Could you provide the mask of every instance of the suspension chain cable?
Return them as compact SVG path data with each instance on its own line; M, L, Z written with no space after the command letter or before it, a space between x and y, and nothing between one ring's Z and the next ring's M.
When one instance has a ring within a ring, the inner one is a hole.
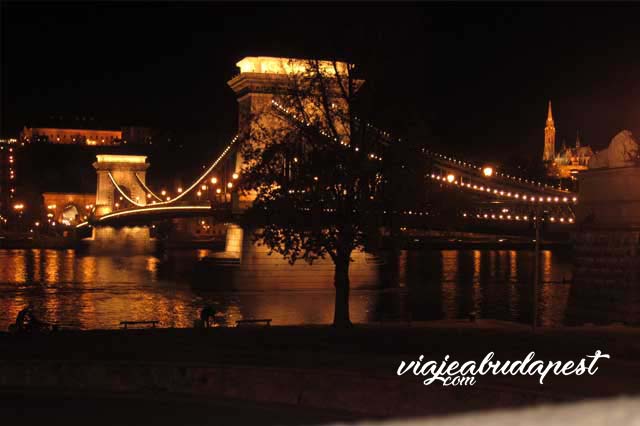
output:
M236 143L240 135L236 135L229 144L211 165L199 178L195 180L193 184L180 194L168 201L161 201L153 204L156 205L167 205L176 202L190 192L200 184L216 167L225 157L235 143ZM140 204L132 199L122 190L109 171L108 175L114 186L122 196L137 207L145 207L147 204ZM149 190L152 196L158 197ZM140 183L142 184L141 180L138 178ZM143 187L147 187L143 183Z
M157 195L149 188L147 186L141 179L138 175L139 174L135 173L135 176L138 182L143 189L154 198L158 201L163 201L162 198L161 198Z

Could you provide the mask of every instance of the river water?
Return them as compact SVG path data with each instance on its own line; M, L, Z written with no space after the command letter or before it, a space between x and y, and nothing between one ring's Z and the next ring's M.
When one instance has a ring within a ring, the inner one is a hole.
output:
M0 250L0 329L6 330L21 309L31 302L37 314L49 321L83 329L117 328L122 320L160 320L163 327L190 327L202 306L214 303L219 311L218 324L233 325L237 319L271 318L274 325L331 323L334 297L330 275L317 273L316 266L291 267L283 263L276 272L256 270L253 274L242 274L241 267L227 267L222 270L199 267L199 260L212 254L205 250L185 250L168 252L160 256L89 256L70 250ZM350 308L353 321L357 323L410 319L421 320L466 318L471 311L476 311L478 317L523 322L531 321L533 254L529 251L489 250L404 250L381 264L367 265L367 274L354 265ZM541 286L539 294L538 312L541 326L557 326L564 322L570 289L571 255L561 251L543 251L541 255Z

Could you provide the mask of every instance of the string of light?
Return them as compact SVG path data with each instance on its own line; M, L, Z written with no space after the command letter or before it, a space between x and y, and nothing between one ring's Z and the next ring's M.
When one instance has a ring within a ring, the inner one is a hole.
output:
M559 187L552 186L536 181L514 176L500 172L495 175L515 182L535 186L549 188L569 194L571 194L571 192L558 186ZM457 165L476 170L482 170L482 167L475 165L471 163L425 149L423 149L423 152L451 162ZM297 114L293 113L286 107L274 100L272 100L272 104L281 111L293 118L303 125L310 126L310 123L305 123L303 119L298 118ZM391 139L391 133L379 129L368 123L364 123L367 127L372 129L381 135L386 138ZM337 138L332 138L327 132L320 130L321 134L337 142ZM370 159L382 160L382 157L378 156L373 153L369 154ZM340 145L348 146L348 143L341 141ZM361 122L360 118L355 117L354 120ZM355 151L359 150L356 146Z
M240 135L236 135L229 144L212 164L193 184L174 198L168 202L156 203L159 204L166 204L177 201L183 197L195 188L204 180L208 177L208 176L222 160L227 154L232 147L237 141Z
M148 194L149 194L158 201L162 202L164 200L157 195L149 188L147 186L143 180L139 177L137 173L135 173L135 176L138 182L146 192Z
M173 203L184 197L187 194L197 187L216 167L225 157L230 150L237 141L240 135L236 135L223 151L205 172L198 178L185 190L180 193L175 197L166 201L154 202L154 205L168 205ZM125 194L116 182L109 171L108 175L118 192L128 201L138 207L145 207L146 205L135 201ZM161 198L155 196L150 190L147 192L159 199Z
M108 172L107 174L112 183L120 195L126 199L129 202L139 207L143 207L146 206L135 201L125 193L115 180L111 172Z
M570 194L571 192L560 187L551 186L538 181L530 180L525 178L513 176L512 175L499 172L495 175L518 183L539 187L550 188L559 191L565 192ZM469 162L464 161L442 154L431 151L427 149L423 149L423 152L429 155L437 157L443 160L445 160L460 166L475 170L481 171L482 167L473 164Z
M567 196L542 196L534 194L526 194L502 190L483 185L473 184L470 182L459 182L452 173L446 176L434 174L429 175L427 175L430 179L442 182L452 187L456 186L464 189L491 194L497 197L505 197L535 203L563 203L567 204L571 203L575 204L579 201L576 196L569 197Z
M311 124L298 117L298 115L289 111L289 109L285 107L276 101L272 99L271 103L280 111L286 114L301 124L309 127ZM338 143L338 138L332 136L324 130L320 129L319 132L324 136ZM382 157L374 153L369 153L368 158L371 160L376 160L381 161L384 159ZM339 144L345 147L349 147L351 145L344 141L340 141ZM359 147L354 147L354 149L357 153L359 151Z
M479 213L473 214L463 213L462 215L464 218L473 219L505 221L522 221L526 222L530 220L536 220L536 216L522 215L503 214L487 213ZM565 224L574 224L574 218L570 217L561 217L549 216L548 221L552 223ZM542 217L540 220L544 222L547 220L546 218Z

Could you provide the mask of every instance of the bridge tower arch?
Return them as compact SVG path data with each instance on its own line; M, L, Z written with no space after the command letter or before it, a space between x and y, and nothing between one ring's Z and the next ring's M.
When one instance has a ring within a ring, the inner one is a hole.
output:
M125 187L130 191L129 195L137 204L146 205L146 194L141 184L145 184L146 176L146 171L150 165L146 162L146 156L128 155L116 155L104 154L102 155L97 155L97 161L92 163L97 173L96 208L96 213L101 212L106 213L116 209L116 203L120 202L117 196L117 189L113 182L114 181L120 186Z

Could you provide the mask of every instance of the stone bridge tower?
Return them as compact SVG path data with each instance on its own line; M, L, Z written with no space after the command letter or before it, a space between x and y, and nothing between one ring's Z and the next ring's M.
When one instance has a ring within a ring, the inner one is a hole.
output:
M109 176L109 172L113 176L114 180L129 197L138 203L142 204L146 204L146 194L139 182L145 183L146 175L146 171L150 165L146 161L146 156L122 155L108 155L97 155L97 161L92 164L97 172L96 215L100 216L116 209L116 203L120 203L120 206L129 205L127 201L120 201L116 188Z
M236 64L240 71L238 75L227 82L237 96L238 106L238 134L250 135L256 127L277 128L291 124L264 112L272 108L271 101L280 96L285 95L296 87L295 80L300 81L300 77L309 73L310 59L300 59L273 57L245 57ZM350 65L345 62L337 62L322 60L317 62L320 72L330 78L344 77L348 74ZM256 197L249 194L234 200L234 210L240 211L248 207ZM338 95L332 100L343 113L348 114L348 106L342 96ZM234 162L234 172L239 173L244 161L241 155L236 151ZM356 91L365 81L357 79L353 81L356 86ZM314 115L314 105L309 105L308 111L309 115ZM338 94L337 85L332 89Z
M146 205L146 194L140 183L145 183L147 169L149 165L146 161L146 156L120 155L97 155L97 161L92 163L97 173L97 187L94 217L96 219L117 209L116 204L121 208L131 206L126 200L120 200L120 195L109 176L109 172L121 189L133 200L142 205ZM153 249L153 243L150 238L149 228L145 226L124 226L120 227L100 226L94 224L89 245L89 252L93 254L151 253Z

